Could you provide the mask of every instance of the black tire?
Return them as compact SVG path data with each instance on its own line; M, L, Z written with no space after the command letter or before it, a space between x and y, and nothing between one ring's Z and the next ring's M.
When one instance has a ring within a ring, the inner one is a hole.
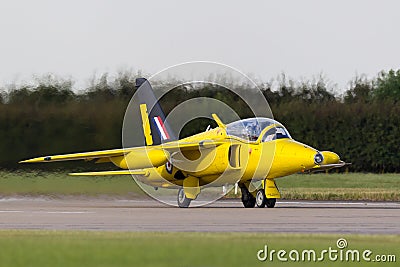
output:
M267 200L264 190L265 189L259 189L257 192L256 197L256 201L257 207L262 208L264 208L266 206Z
M266 204L267 208L274 208L276 202L276 198L266 198Z
M179 189L177 198L178 206L181 208L188 208L191 202L191 199L187 198L184 192L183 188L182 188L180 189Z
M244 185L242 188L241 186L242 197L241 199L244 207L247 208L254 208L256 203L256 199L255 198L248 190Z

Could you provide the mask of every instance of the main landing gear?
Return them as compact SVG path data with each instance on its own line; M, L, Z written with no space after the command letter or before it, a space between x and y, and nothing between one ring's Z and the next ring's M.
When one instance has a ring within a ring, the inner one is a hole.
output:
M177 199L178 206L181 208L188 208L192 200L196 199L200 192L199 179L195 177L189 176L183 180L183 187L179 189Z
M188 208L190 204L192 199L186 197L185 193L183 188L180 188L178 192L177 203L178 201L178 206L181 208Z

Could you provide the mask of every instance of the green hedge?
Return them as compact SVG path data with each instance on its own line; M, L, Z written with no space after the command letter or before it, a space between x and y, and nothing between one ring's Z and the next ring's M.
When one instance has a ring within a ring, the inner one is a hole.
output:
M348 171L383 172L400 172L399 138L400 134L400 109L398 93L400 86L400 72L382 73L376 81L355 80L352 87L341 97L329 92L323 81L299 84L282 82L278 90L272 91L268 84L259 85L269 102L275 118L284 124L295 139L319 149L335 151L345 160L354 163ZM112 82L107 82L107 77L103 76L99 81L86 90L75 93L71 88L73 83L62 81L44 82L36 86L23 86L0 94L0 168L12 169L28 167L16 164L20 160L41 155L116 148L121 146L121 128L125 109L134 91L134 76L121 76ZM213 97L225 102L236 110L242 118L251 116L251 112L240 98L227 90L216 86L207 85L197 89L178 88L162 98L162 105L167 113L177 104L190 98L201 96ZM186 136L203 130L211 121L205 120L195 120L184 129L180 136ZM71 168L76 164L47 164L34 166L41 168ZM93 165L78 164L79 167L93 169ZM243 86L242 90L249 90ZM386 78L389 85L385 84Z

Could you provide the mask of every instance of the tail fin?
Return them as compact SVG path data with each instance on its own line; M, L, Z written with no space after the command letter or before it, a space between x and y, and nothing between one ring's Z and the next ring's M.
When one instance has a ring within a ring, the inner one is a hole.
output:
M149 121L147 109L147 105L145 104L140 104L140 110L141 114L143 131L145 138L146 145L149 146L153 144L153 141L151 131L151 127Z
M162 109L155 96L152 88L148 80L144 78L137 78L135 84L136 88L141 88L137 92L140 105L140 109L142 117L143 128L146 141L146 145L156 145L161 144L161 142L177 140L170 126L165 121L165 115Z

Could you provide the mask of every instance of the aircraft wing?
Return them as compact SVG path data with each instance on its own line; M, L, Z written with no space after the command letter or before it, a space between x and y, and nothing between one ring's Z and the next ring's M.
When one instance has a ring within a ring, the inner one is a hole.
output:
M162 150L168 152L172 152L180 149L184 150L188 150L202 148L211 148L225 143L224 141L220 141L204 140L205 141L193 142L183 142L177 141L166 143L161 145L153 146L147 146L130 148L122 149L116 149L99 151L76 153L59 155L55 155L39 157L21 161L18 163L29 163L52 162L62 161L79 160L84 160L88 161L96 159L106 159L114 157L123 156L129 153L136 153L141 154L155 150Z
M226 143L231 141L222 141L202 140L204 141L194 142L179 142L181 141L172 142L161 145L159 146L163 149L167 151L174 151L179 149L182 150L190 150L202 148L212 148Z
M94 159L105 158L120 156L126 155L127 151L123 149L114 149L112 150L107 150L99 151L87 152L68 154L39 157L31 159L21 161L18 163L29 163L50 162L62 161L77 160L85 160L89 161Z
M149 174L149 172L145 170L120 170L116 171L105 171L91 172L73 173L69 173L69 175L76 176L100 176L119 175L141 175L148 176Z

